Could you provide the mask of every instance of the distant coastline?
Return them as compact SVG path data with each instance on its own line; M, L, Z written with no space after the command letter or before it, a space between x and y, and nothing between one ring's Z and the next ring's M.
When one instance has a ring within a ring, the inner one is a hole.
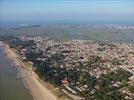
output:
M73 22L67 21L66 22L62 21L50 22L45 21L43 22L37 22L39 23L35 22L28 22L30 23L24 22L1 22L0 27L1 28L11 28L29 26L35 26L33 25L37 26L35 25L39 26L43 26L56 25L103 25L101 26L106 25L128 25L129 26L134 25L134 21L124 22L114 22L116 23L112 22L99 22L95 21L97 22L87 21L82 21L84 22L80 21L73 21L75 22L71 21Z

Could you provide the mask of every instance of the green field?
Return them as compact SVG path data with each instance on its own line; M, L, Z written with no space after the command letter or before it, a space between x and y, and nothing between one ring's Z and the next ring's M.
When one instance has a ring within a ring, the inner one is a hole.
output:
M58 41L64 41L72 39L82 39L98 41L102 41L117 42L133 42L134 38L134 29L123 29L113 28L101 27L97 28L93 26L87 25L48 25L48 26L30 27L17 28L1 29L1 34L19 35L23 35L38 36L48 36Z

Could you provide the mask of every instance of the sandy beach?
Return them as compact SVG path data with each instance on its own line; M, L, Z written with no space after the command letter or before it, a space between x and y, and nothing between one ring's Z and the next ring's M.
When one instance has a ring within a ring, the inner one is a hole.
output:
M30 92L32 95L34 99L35 100L57 100L57 98L54 94L49 91L51 90L49 90L44 86L37 80L37 76L32 69L26 67L25 65L21 60L19 56L20 55L17 55L14 51L10 49L8 45L4 44L3 43L5 51L5 52L8 58L12 60L14 60L12 61L16 64L14 65L19 65L19 67L17 67L19 76L20 78L23 82L25 86Z

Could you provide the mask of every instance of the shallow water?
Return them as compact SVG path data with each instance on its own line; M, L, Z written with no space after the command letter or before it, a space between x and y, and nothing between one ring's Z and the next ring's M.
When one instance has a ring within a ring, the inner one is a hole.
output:
M11 64L12 62L8 59L4 53L4 50L1 46L0 49L0 100L33 100L33 98L29 91L25 88L23 82L20 80L15 79L17 78L17 69L15 68L11 68Z

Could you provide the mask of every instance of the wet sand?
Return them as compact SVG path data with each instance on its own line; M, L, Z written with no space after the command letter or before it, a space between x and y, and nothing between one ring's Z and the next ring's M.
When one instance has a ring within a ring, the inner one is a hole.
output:
M15 65L19 65L17 68L19 73L19 77L23 82L26 88L28 88L28 89L34 98L34 100L57 100L56 96L52 93L44 86L37 80L37 76L32 69L26 67L25 65L20 59L19 55L18 55L10 49L8 45L4 44L3 43L5 50L6 54L9 59L13 60L13 61Z

